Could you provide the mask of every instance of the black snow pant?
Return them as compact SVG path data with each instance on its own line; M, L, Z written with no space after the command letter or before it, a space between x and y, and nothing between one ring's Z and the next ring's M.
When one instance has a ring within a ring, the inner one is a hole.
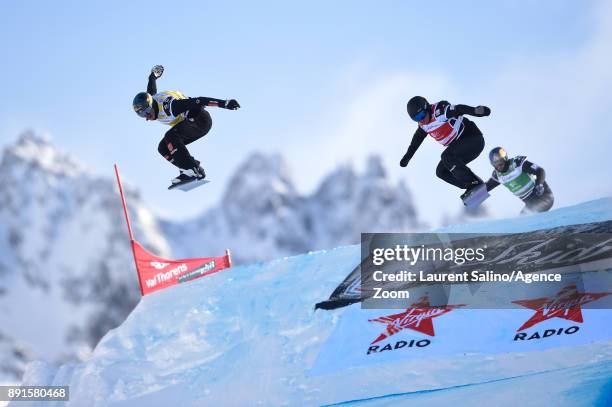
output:
M482 133L474 123L466 120L466 124L463 132L459 138L454 140L444 151L441 155L441 160L436 169L436 175L446 182L463 189L468 189L476 181L482 181L479 177L474 174L466 165L478 157L483 150L485 142Z
M187 145L199 139L208 133L212 125L212 120L208 111L203 109L194 115L189 114L187 118L172 127L164 136L158 146L158 152L175 166L181 169L190 169L199 166L200 162L193 157L186 148Z
M543 212L547 211L551 209L554 203L554 196L550 188L546 182L544 182L544 193L540 196L536 196L535 192L532 192L530 195L523 199L525 206L521 211L521 215L526 214L532 213Z

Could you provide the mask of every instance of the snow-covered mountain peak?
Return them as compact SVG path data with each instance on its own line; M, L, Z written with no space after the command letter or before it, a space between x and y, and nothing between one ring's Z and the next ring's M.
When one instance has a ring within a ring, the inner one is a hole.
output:
M405 186L395 185L387 176L380 157L372 156L363 172L356 172L350 162L341 166L326 176L313 194L301 194L296 191L285 163L279 155L252 154L230 180L223 200L219 206L184 224L166 224L166 233L175 253L182 257L199 256L206 246L208 252L221 252L226 247L231 247L236 263L251 262L358 242L361 231L409 231L419 229L422 225L418 218L410 193Z
M228 193L234 192L233 189L239 188L244 191L259 191L262 187L271 188L279 194L293 194L295 191L291 179L290 173L284 160L279 154L272 154L268 155L260 153L253 153L236 172L229 184Z
M340 200L346 200L352 196L357 180L357 175L350 164L346 164L339 167L324 178L315 194L318 200L319 200L326 205L333 205Z
M78 358L81 349L90 349L106 331L120 323L139 298L136 279L119 197L112 176L104 177L97 175L51 143L48 138L29 131L22 134L16 143L5 147L0 165L4 179L0 186L0 264L0 350L0 382L5 376L14 377L22 368L22 360L43 355L49 360L62 361ZM156 218L132 189L127 188L128 202L135 232L145 246L162 256L169 255L168 243L158 229ZM29 323L22 323L25 314ZM44 339L39 335L45 331Z
M253 153L230 179L223 200L223 205L229 213L243 218L246 214L265 211L278 212L295 198L297 194L285 162L280 155L266 155L259 153Z
M80 163L73 157L58 149L52 144L49 136L44 134L39 134L31 130L25 130L19 137L16 144L6 149L4 154L3 161L7 161L13 166L17 163L25 164L29 167L34 167L56 175L62 175L70 177L75 177L84 173L92 173L84 165Z

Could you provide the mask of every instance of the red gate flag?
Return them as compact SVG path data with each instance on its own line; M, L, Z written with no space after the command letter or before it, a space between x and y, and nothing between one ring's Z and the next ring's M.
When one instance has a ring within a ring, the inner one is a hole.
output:
M184 282L210 274L231 266L230 254L227 250L225 255L220 257L198 258L175 260L165 259L154 255L146 250L137 241L132 241L132 246L136 262L136 266L143 295L165 288L172 285Z
M196 258L175 260L165 259L157 256L149 252L145 249L134 239L122 185L116 163L114 167L122 203L132 250L137 272L141 293L143 295L177 284L217 272L223 269L231 267L231 259L229 250L226 249L225 254L219 257Z

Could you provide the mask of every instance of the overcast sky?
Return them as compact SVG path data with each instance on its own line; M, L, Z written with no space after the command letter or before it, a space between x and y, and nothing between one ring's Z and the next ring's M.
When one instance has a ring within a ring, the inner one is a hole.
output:
M9 145L25 127L50 134L53 142L96 170L112 177L112 163L118 162L127 181L140 187L146 201L161 214L185 218L219 202L226 180L252 151L279 152L286 157L299 191L310 192L325 173L348 161L361 169L370 153L380 154L394 180L404 180L413 191L421 217L436 225L444 212L457 212L460 191L436 178L435 170L442 147L429 138L405 170L398 165L416 127L405 113L405 102L416 93L433 101L445 99L453 103L490 105L492 116L475 120L485 134L486 149L471 167L483 178L490 176L487 151L501 144L513 155L525 155L545 168L559 207L612 194L609 165L612 145L609 117L612 105L612 2L556 0L542 1L342 1L283 1L186 1L178 3L108 1L11 2L0 12L0 36L5 40L0 68L4 93L0 109L0 145ZM153 64L163 64L167 69L157 88L179 90L188 95L238 99L244 108L236 112L210 108L214 124L211 133L191 147L193 155L200 159L214 183L185 195L165 190L176 171L156 153L157 144L168 127L139 119L130 108L133 95L145 89L148 73ZM507 191L498 188L488 204L496 217L516 214L523 205Z

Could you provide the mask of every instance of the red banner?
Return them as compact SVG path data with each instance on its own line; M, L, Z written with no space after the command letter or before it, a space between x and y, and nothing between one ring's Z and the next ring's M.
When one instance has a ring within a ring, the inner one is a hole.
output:
M188 281L217 272L223 269L231 267L231 261L229 252L220 257L198 258L175 260L165 259L154 255L146 250L137 242L133 240L132 245L134 255L142 293L144 295L180 283Z

